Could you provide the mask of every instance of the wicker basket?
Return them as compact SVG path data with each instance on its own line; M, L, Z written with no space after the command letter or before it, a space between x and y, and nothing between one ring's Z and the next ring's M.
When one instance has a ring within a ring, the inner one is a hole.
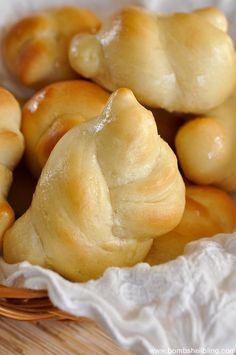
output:
M47 295L47 291L43 290L37 291L28 289L10 288L0 285L0 316L23 321L29 321L47 319L71 320L82 321L87 321L87 318L81 317L76 317L60 310L53 306Z

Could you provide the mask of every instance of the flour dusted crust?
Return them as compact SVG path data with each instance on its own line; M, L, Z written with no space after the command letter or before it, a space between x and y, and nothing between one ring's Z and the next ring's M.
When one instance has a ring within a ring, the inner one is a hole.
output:
M22 117L22 130L25 138L26 148L26 155L28 166L35 177L39 177L42 169L46 162L51 151L60 138L71 128L78 125L83 122L98 116L102 112L109 97L108 93L97 85L88 81L80 80L69 81L54 83L39 91L24 105Z
M4 236L4 257L7 262L13 263L25 260L53 269L71 280L84 281L101 276L105 269L110 266L131 266L143 260L151 247L154 238L173 229L181 219L185 203L185 187L178 169L175 155L166 143L158 136L155 122L152 114L137 102L131 91L127 89L119 89L110 98L102 114L97 119L88 121L70 130L55 146L42 172L30 209L13 226Z
M231 97L218 107L208 112L204 115L194 118L183 125L179 130L176 136L175 143L178 157L180 164L185 176L192 181L198 184L202 184L206 185L210 184L215 185L228 191L236 191L236 149L235 145L236 123L236 90Z
M73 68L80 74L95 81L107 89L112 91L120 87L127 87L132 89L138 100L143 104L153 107L160 107L172 111L192 113L204 112L222 103L231 94L236 82L236 64L233 44L227 33L227 22L223 14L214 8L203 9L192 13L180 13L167 16L158 14L136 7L129 7L122 10L102 25L100 31L96 34L79 34L73 38L70 48L70 62Z
M235 204L229 195L223 191L217 188L200 186L195 185L191 185L186 187L186 204L183 216L178 226L170 232L155 239L151 249L146 258L145 261L152 265L160 264L176 258L178 256L184 253L184 248L187 243L205 237L211 237L219 233L232 233L236 226L236 208Z
M4 51L5 61L11 73L22 83L27 86L39 88L51 82L75 78L76 74L69 65L68 60L68 51L69 43L73 35L82 32L96 32L100 25L100 20L91 11L73 6L65 6L52 9L24 18L18 22L7 32L4 42Z
M19 161L22 156L24 149L24 143L23 136L20 131L21 115L19 104L11 94L6 90L0 87L0 251L2 248L2 237L7 228L14 222L14 213L7 201L7 195L12 182L12 171Z

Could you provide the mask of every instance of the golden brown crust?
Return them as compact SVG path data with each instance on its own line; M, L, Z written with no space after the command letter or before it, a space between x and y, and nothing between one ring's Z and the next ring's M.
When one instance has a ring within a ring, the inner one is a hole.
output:
M96 119L88 121L70 130L55 146L41 174L30 209L21 217L4 236L4 257L7 262L14 263L18 261L27 260L53 269L72 280L84 281L101 276L105 269L110 266L131 266L142 260L150 249L153 237L166 233L177 225L182 217L185 201L185 188L177 166L176 157L167 144L158 136L155 122L151 113L138 103L129 89L119 89L110 98L102 114Z
M82 122L95 117L101 113L107 101L109 94L104 90L95 84L87 81L79 80L75 81L68 81L55 83L48 86L37 93L26 103L23 109L22 124L22 130L25 138L26 146L26 156L29 167L33 174L37 177L39 176L42 168L45 164L51 151L59 139L71 128L78 125Z
M213 187L191 186L186 186L186 204L184 213L180 224L172 231L155 239L151 249L146 258L145 261L152 265L155 265L166 262L173 259L182 254L183 254L185 245L190 242L205 237L211 237L219 233L232 233L236 226L236 208L235 204L228 194L221 190Z
M69 65L67 52L70 39L76 34L82 32L95 32L100 26L100 22L96 16L88 10L77 7L68 6L48 10L38 14L24 18L14 25L7 33L4 42L4 53L6 64L13 75L24 85L39 88L51 82L75 78L76 74Z
M0 231L1 241L0 250L2 250L2 237L6 231L6 230L10 228L10 227L13 223L15 219L15 215L13 210L11 206L6 202L8 201L1 201L0 204Z
M0 87L0 97L1 101L0 106L0 118L1 116L0 125L0 164L7 168L11 170L17 165L21 158L24 148L24 142L22 133L20 132L21 118L21 112L20 107L18 103L11 93L4 89Z
M0 252L2 247L2 237L4 233L14 221L14 212L6 200L12 181L12 171L18 163L22 156L24 148L24 143L23 136L20 131L21 117L21 113L19 105L15 98L6 90L0 87Z
M236 121L236 90L231 97L223 104L216 108L210 111L204 116L195 118L184 124L179 130L175 140L176 150L180 164L186 177L195 183L202 184L212 184L228 191L236 191L236 154L235 143Z
M187 14L183 13L166 16L149 12L136 6L123 9L104 24L96 35L86 34L75 36L72 40L70 48L70 62L73 68L80 74L93 80L107 89L113 91L120 87L128 87L132 89L138 99L142 104L152 107L160 107L170 111L176 111L188 113L197 113L206 111L220 104L230 95L236 84L236 64L235 53L232 41L225 31L226 19L223 14L213 8Z

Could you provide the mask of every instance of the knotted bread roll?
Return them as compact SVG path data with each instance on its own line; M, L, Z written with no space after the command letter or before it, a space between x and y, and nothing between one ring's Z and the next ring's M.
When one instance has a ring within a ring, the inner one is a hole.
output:
M104 108L109 96L107 92L95 84L87 81L78 80L76 81L68 81L55 83L48 86L37 93L26 103L23 109L22 120L22 130L25 138L26 148L26 155L28 166L35 177L39 176L43 167L45 164L51 151L57 142L68 130L84 121L98 116Z
M233 232L236 226L236 207L233 201L227 193L219 189L211 187L205 187L194 185L186 187L186 204L184 213L181 221L177 227L170 232L155 239L151 249L146 258L145 261L152 265L163 263L175 258L183 253L187 243L205 237L211 237L219 233L229 233Z
M70 6L66 6L48 10L22 19L18 22L8 31L4 40L4 51L5 61L11 73L24 85L38 88L55 81L70 79L75 78L76 74L71 68L68 61L68 49L70 40L76 33L85 32L96 32L100 26L100 21L93 13L88 10L77 7Z
M22 216L4 236L4 257L7 262L13 263L25 260L53 269L71 280L83 281L101 276L105 269L110 266L131 266L144 259L152 244L153 238L168 232L178 224L182 216L185 203L185 187L177 166L176 158L173 152L157 133L156 125L152 114L137 102L131 91L127 89L120 89L112 95L100 117L82 124L70 130L57 144L52 151L39 179L30 209Z
M22 156L24 148L24 143L23 136L20 131L21 115L19 104L11 94L6 90L0 87L0 252L2 248L2 237L4 233L14 221L14 212L6 200L7 198L8 192L12 182L12 171L19 161Z
M95 81L107 89L112 91L123 86L130 88L141 103L151 107L160 107L172 111L192 113L204 112L222 103L231 94L236 82L236 62L233 44L226 32L227 28L227 20L219 10L212 8L204 9L191 13L181 13L168 16L152 13L138 7L129 7L122 10L103 25L100 31L96 35L86 34L79 34L73 38L70 48L70 62L73 68L80 74Z
M223 104L207 113L206 116L201 116L189 121L182 126L177 133L175 141L176 149L180 164L186 177L193 182L200 184L212 184L222 188L228 191L236 191L236 146L235 142L236 126L236 90L231 97Z

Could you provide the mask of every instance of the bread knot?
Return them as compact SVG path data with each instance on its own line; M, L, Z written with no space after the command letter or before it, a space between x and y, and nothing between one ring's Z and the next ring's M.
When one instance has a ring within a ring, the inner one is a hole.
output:
M236 62L233 44L227 33L227 20L220 11L213 8L202 9L192 13L180 13L169 15L158 14L136 7L129 7L122 10L104 23L97 34L79 34L73 38L70 48L70 62L73 68L80 74L95 81L106 89L113 91L120 87L127 87L131 89L142 104L152 107L160 107L170 111L176 111L188 113L197 113L206 111L222 103L230 94L235 86L236 80Z
M139 104L130 89L119 89L111 95L101 115L97 118L83 123L67 132L53 149L43 170L36 189L30 209L14 225L4 236L4 256L7 262L13 263L18 261L27 260L53 269L70 279L82 281L101 276L105 269L110 266L131 266L143 260L151 247L154 238L173 229L179 222L183 213L185 202L185 187L177 166L177 161L173 152L158 134L152 113Z
M0 251L2 248L2 237L7 228L14 222L14 212L7 201L7 197L12 181L12 171L21 159L24 149L24 141L22 133L20 132L21 116L20 106L13 96L6 90L0 87Z
M56 81L76 78L76 74L69 65L68 58L68 49L71 38L76 34L82 32L95 32L100 26L100 20L91 11L74 6L66 6L47 10L43 12L24 18L11 27L7 33L4 40L4 53L6 65L12 74L24 85L36 88L40 88L45 85Z

